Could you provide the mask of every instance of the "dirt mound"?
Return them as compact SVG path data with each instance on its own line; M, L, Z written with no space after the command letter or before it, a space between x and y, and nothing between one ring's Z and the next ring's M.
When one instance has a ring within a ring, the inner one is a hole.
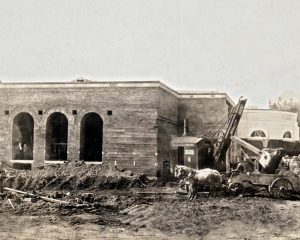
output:
M125 208L120 212L123 216L122 223L138 229L142 228L157 229L161 231L176 234L183 234L203 236L207 235L212 230L218 228L226 222L239 222L245 225L254 226L267 226L270 224L275 226L279 229L283 229L292 226L294 219L281 215L274 211L275 207L273 205L274 200L254 198L222 198L206 198L191 202L186 200L182 201L164 201L142 204L134 204Z
M49 190L53 189L60 190L69 189L67 190L94 189L124 189L132 186L136 184L140 184L139 181L133 180L136 178L130 173L117 171L115 168L106 164L98 165L91 165L72 163L60 165L51 165L47 166L42 169L35 169L31 171L23 170L21 171L15 170L11 173L12 177L7 180L5 186L21 190Z

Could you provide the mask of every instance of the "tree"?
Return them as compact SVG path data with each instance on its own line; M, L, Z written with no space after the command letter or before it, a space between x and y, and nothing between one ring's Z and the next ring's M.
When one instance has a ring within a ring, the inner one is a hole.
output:
M269 108L275 110L279 110L293 112L300 112L300 101L296 101L291 98L287 101L288 100L284 100L280 97L279 96L277 102L273 102L273 104L270 100L269 104Z
M278 97L278 98L277 102L273 102L269 101L269 108L273 110L278 110L292 112L298 113L297 122L298 120L298 126L300 126L300 102L299 100L295 100L292 98L289 99L289 101L285 100L284 101L282 97Z

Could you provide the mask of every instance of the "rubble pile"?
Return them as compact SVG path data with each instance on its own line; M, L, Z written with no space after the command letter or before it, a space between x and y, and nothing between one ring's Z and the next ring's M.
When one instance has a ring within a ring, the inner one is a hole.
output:
M290 171L291 171L295 174L300 177L300 156L295 156L293 157L292 158L292 159L289 164Z
M289 156L283 157L278 167L278 173L280 173L286 175L294 175L298 177L300 177L300 155L296 156Z
M101 190L106 189L125 189L136 185L142 184L140 180L144 181L147 179L144 175L138 176L134 176L129 172L120 172L107 164L97 165L91 165L72 163L60 165L50 165L40 169L35 169L31 171L23 170L16 171L18 170L11 171L11 177L7 179L5 185L14 189L25 190L53 190L51 189L61 190L68 189L66 190L95 189Z
M107 196L105 195L94 193L79 193L77 190L72 193L61 191L54 191L47 195L55 200L67 201L69 204L64 204L57 202L48 202L43 200L39 194L36 194L36 197L29 196L8 191L0 197L0 215L4 215L9 214L17 216L39 216L37 217L50 216L58 219L56 221L67 220L72 225L84 224L89 223L104 226L108 225L111 226L123 226L118 217L120 208L123 208L136 202L132 197L112 194L108 193ZM8 204L10 200L12 205Z

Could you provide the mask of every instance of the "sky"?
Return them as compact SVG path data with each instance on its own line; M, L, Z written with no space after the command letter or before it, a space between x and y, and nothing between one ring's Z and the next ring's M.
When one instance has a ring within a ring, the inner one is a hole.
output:
M225 92L236 102L240 96L248 97L248 105L265 108L268 102L287 92L300 93L300 0L294 0L217 0L71 0L0 0L0 81L5 82L22 82L71 81L79 77L98 81L147 80L159 80L176 90L216 91Z

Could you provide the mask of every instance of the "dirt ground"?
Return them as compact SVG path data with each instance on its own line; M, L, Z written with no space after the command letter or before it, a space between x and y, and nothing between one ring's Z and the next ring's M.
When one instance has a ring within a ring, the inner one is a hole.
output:
M183 196L176 199L171 199L165 196L153 198L142 198L130 192L108 190L96 193L98 198L97 203L88 204L78 207L68 205L64 206L54 203L47 203L41 200L33 203L27 201L19 203L12 200L15 210L9 205L8 200L2 200L0 210L0 239L142 239L253 239L300 239L300 201L282 200L276 200L263 197L234 197L216 198L201 196L191 202Z
M154 186L143 189L136 186L127 190L128 182L117 173L97 170L89 171L85 168L76 169L71 172L67 171L63 168L51 168L37 171L22 171L14 173L14 177L7 182L8 187L12 187L30 192L34 192L44 196L50 196L72 203L64 205L56 203L51 203L10 193L0 201L0 239L123 239L144 239L250 239L300 239L300 200L278 200L272 199L263 194L256 196L229 196L209 197L202 193L193 201L188 200L187 196L175 194L177 187L170 187ZM92 199L83 199L81 194L91 193ZM15 209L10 206L9 198Z

